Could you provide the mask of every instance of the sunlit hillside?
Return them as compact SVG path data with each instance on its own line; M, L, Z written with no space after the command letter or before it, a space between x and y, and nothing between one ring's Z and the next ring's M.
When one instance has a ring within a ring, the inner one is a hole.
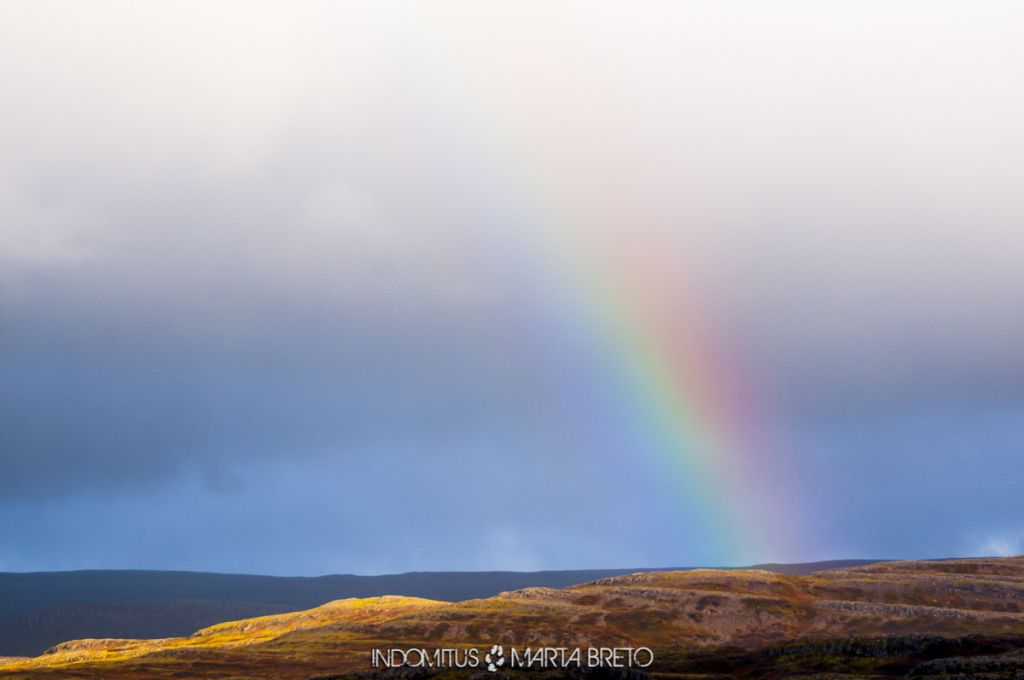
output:
M371 672L370 650L379 647L486 647L494 643L521 646L648 646L656 651L656 663L645 671L654 675L702 669L735 672L744 677L772 677L782 665L808 663L815 668L839 664L878 672L935 663L936 657L988 659L996 654L1005 667L1024 646L1024 557L926 562L892 562L792 577L763 571L704 570L642 573L599 580L563 589L530 588L483 599L454 603L406 597L356 598L331 602L311 610L217 624L187 637L152 640L79 640L60 644L37 658L11 661L0 667L2 677L117 677L303 678Z

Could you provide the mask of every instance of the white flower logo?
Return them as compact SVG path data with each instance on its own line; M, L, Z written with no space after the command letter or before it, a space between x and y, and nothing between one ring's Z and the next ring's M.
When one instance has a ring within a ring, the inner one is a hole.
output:
M492 672L496 672L497 668L503 666L505 662L503 651L503 647L500 645L493 645L485 656L485 660L488 665L488 670Z

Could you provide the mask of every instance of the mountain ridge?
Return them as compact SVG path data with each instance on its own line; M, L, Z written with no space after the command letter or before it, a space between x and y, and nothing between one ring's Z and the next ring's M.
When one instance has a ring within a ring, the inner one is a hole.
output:
M1024 557L1015 558L884 562L795 576L767 571L702 569L611 576L563 588L529 587L480 599L452 602L393 596L341 599L303 611L219 623L180 637L156 640L95 639L67 641L35 659L15 660L0 668L0 677L138 678L187 677L283 678L352 677L369 673L370 649L386 646L432 648L551 645L647 646L657 651L658 664L649 672L673 677L700 672L701 677L790 677L807 671L846 671L845 678L880 677L943 675L948 668L994 668L1024 673Z
M221 621L306 609L343 597L367 597L389 594L453 601L485 597L532 586L563 587L600 578L654 569L624 569L458 572L411 572L377 575L336 574L317 576L273 576L186 571L130 570L77 570L53 572L0 572L0 656L32 656L64 640L79 638L155 638L179 636ZM781 566L801 573L828 565L835 566L867 561L845 560Z

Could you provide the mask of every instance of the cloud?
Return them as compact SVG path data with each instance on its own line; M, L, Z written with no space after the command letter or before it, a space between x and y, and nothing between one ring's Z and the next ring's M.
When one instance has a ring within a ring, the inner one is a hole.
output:
M1024 554L1024 532L1019 531L991 536L985 540L977 550L972 551L972 554L1001 557L1018 556Z
M232 494L244 466L334 461L336 471L359 470L384 457L397 468L434 460L437 470L493 457L580 481L552 506L568 527L611 482L631 488L629 517L656 532L673 528L677 502L654 498L631 444L613 435L627 416L609 412L605 361L626 361L631 350L595 333L592 312L616 301L680 335L666 344L686 347L693 323L707 327L727 371L797 447L777 454L782 478L834 476L853 460L897 461L904 480L953 465L968 445L979 459L1010 461L1016 429L1007 419L1024 394L1024 316L1017 312L1024 282L1021 183L1023 96L1016 67L1024 58L1009 3L860 4L826 11L811 1L765 10L725 3L666 3L641 13L614 3L521 4L502 8L471 3L280 4L111 2L100 5L7 3L0 26L0 87L6 92L0 175L0 488L7 502L46 504L58 498L172 489L198 470L209 477L204 504ZM555 561L556 530L533 541L527 524L544 518L510 506L521 521L493 516L499 538L476 551L532 565ZM618 539L642 560L666 557L647 534L633 541L622 526ZM882 493L870 478L852 473L848 508ZM968 495L993 480L987 471L939 481ZM850 527L852 510L834 507L821 522ZM941 441L921 435L921 413L941 424ZM470 465L464 483L480 484L491 468ZM351 507L370 501L376 491L352 486ZM381 521L402 523L411 509L399 503ZM866 551L894 544L853 532ZM905 505L930 508L921 487ZM924 441L933 460L903 446ZM975 518L984 525L998 512L987 505ZM928 537L921 550L947 550Z

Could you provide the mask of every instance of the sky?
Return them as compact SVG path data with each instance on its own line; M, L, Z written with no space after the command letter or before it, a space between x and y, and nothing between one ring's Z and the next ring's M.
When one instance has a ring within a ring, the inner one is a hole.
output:
M1015 2L536 2L202 2L0 0L0 571L145 567L297 575L445 570L661 567L854 558L917 558L1024 553L1024 125L1024 7Z

